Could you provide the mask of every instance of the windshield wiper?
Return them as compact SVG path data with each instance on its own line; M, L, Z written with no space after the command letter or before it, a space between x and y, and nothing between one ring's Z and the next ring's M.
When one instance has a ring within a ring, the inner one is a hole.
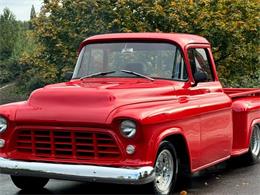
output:
M109 74L115 73L117 71L108 71L104 72L99 72L84 76L79 79L81 80L87 78L89 78L97 76L103 76Z
M117 71L108 71L106 72L99 72L92 74L81 77L80 80L87 78L89 78L97 76L103 76L108 74L112 74L116 72ZM125 73L130 74L143 78L145 78L151 81L154 81L154 79L148 76L132 71L126 70L120 70L120 71Z
M127 70L119 70L122 72L134 75L140 77L145 78L151 81L154 81L154 79L150 77L136 72Z

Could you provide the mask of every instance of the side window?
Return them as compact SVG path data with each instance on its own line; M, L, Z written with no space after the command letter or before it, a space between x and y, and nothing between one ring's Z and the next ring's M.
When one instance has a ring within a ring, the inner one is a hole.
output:
M175 56L174 62L173 69L172 79L177 80L187 80L188 78L187 72L186 70L186 66L184 62L184 60L179 49L177 49Z
M213 76L211 67L206 50L207 49L201 48L193 48L188 50L188 54L191 67L193 76L196 72L201 71L207 73L208 79L208 81L212 81L214 80L214 76Z

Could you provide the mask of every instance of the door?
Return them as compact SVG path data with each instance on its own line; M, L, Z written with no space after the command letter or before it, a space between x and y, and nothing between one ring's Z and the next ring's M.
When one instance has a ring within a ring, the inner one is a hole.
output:
M201 167L220 161L226 158L230 155L232 147L232 118L231 101L229 97L224 93L215 73L214 64L209 46L207 45L192 45L187 48L188 55L188 59L190 66L193 79L198 72L202 72L207 76L204 80L200 82L196 85L189 88L190 99L197 102L199 104L198 115L200 119L200 145Z

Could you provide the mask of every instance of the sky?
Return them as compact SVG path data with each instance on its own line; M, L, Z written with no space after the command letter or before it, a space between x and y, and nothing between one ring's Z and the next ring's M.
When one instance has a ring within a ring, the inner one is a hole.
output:
M34 5L36 13L38 13L40 10L41 5L43 1L44 0L0 0L0 14L4 13L3 12L3 9L7 7L8 8L9 8L14 15L15 15L17 20L26 21L30 19L30 12L32 5Z

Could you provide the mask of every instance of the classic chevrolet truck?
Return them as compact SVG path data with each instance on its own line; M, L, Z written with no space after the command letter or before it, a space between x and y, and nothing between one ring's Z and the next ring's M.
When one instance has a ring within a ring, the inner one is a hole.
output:
M99 35L91 37L82 42L79 49L79 57L72 78L69 82L49 85L33 92L27 101L8 104L0 106L0 163L1 173L11 175L12 180L17 187L23 189L44 187L49 179L57 179L104 182L123 184L143 184L148 185L158 194L169 194L183 178L190 174L236 156L240 156L249 163L256 163L260 157L260 89L230 88L222 88L218 78L209 42L204 38L196 35L172 33L124 33Z

